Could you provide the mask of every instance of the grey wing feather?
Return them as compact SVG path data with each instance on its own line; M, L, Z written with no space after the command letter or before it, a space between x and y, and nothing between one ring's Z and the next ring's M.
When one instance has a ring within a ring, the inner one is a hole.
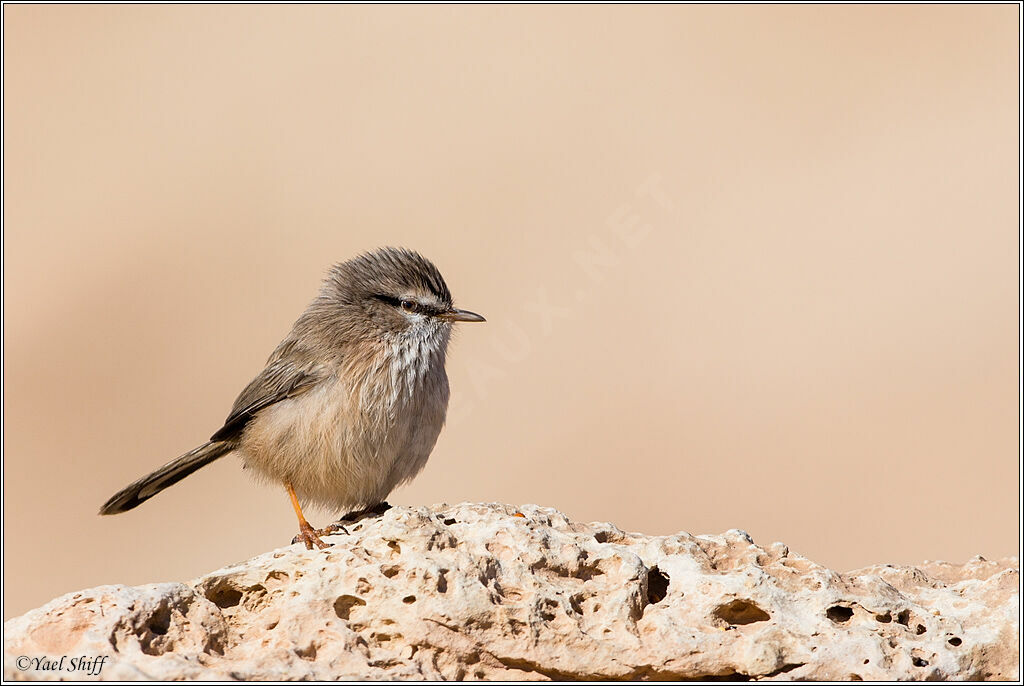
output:
M323 369L313 365L302 365L291 359L282 359L271 363L241 392L223 426L211 437L210 441L226 441L236 438L258 411L284 399L296 396L312 388L327 376Z

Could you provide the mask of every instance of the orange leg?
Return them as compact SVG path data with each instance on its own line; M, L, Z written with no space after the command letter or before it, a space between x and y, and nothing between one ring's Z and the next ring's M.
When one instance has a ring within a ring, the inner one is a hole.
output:
M285 483L293 507L297 516L299 524L299 534L293 539L293 543L302 541L308 550L312 550L314 545L321 549L329 547L329 544L323 542L318 535L317 531L308 523L303 514L294 489L290 483Z

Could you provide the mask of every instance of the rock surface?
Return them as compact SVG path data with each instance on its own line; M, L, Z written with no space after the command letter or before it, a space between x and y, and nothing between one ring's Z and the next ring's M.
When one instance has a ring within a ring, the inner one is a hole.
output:
M965 565L928 563L915 567L875 566L840 575L788 550L781 542L761 548L738 529L716 536L647 536L624 532L607 523L575 524L555 510L533 506L463 504L428 508L397 507L349 526L349 533L330 537L332 549L308 551L295 544L219 570L191 582L99 587L61 597L4 625L4 675L6 679L89 678L83 671L20 669L18 657L109 656L99 676L104 679L777 679L1016 679L1018 674L1018 561L974 559Z

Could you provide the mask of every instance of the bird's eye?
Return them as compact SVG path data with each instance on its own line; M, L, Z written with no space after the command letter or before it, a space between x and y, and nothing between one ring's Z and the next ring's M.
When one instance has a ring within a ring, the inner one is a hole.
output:
M410 300L403 300L399 303L402 310L408 313L412 313L417 312L419 308L418 303Z

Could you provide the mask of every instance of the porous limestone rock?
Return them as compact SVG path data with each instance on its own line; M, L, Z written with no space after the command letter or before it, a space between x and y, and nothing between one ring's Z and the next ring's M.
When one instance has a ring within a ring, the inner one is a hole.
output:
M98 587L61 597L4 624L4 675L6 679L86 678L81 672L19 669L18 657L108 656L101 679L776 679L1016 679L1018 674L1018 560L994 562L976 558L965 565L928 563L915 567L875 566L840 575L792 552L779 542L761 548L739 529L713 536L648 536L624 532L607 523L577 524L553 509L483 504L425 507L398 507L348 526L349 532L328 538L334 547L321 551L292 545L210 573L192 582Z

